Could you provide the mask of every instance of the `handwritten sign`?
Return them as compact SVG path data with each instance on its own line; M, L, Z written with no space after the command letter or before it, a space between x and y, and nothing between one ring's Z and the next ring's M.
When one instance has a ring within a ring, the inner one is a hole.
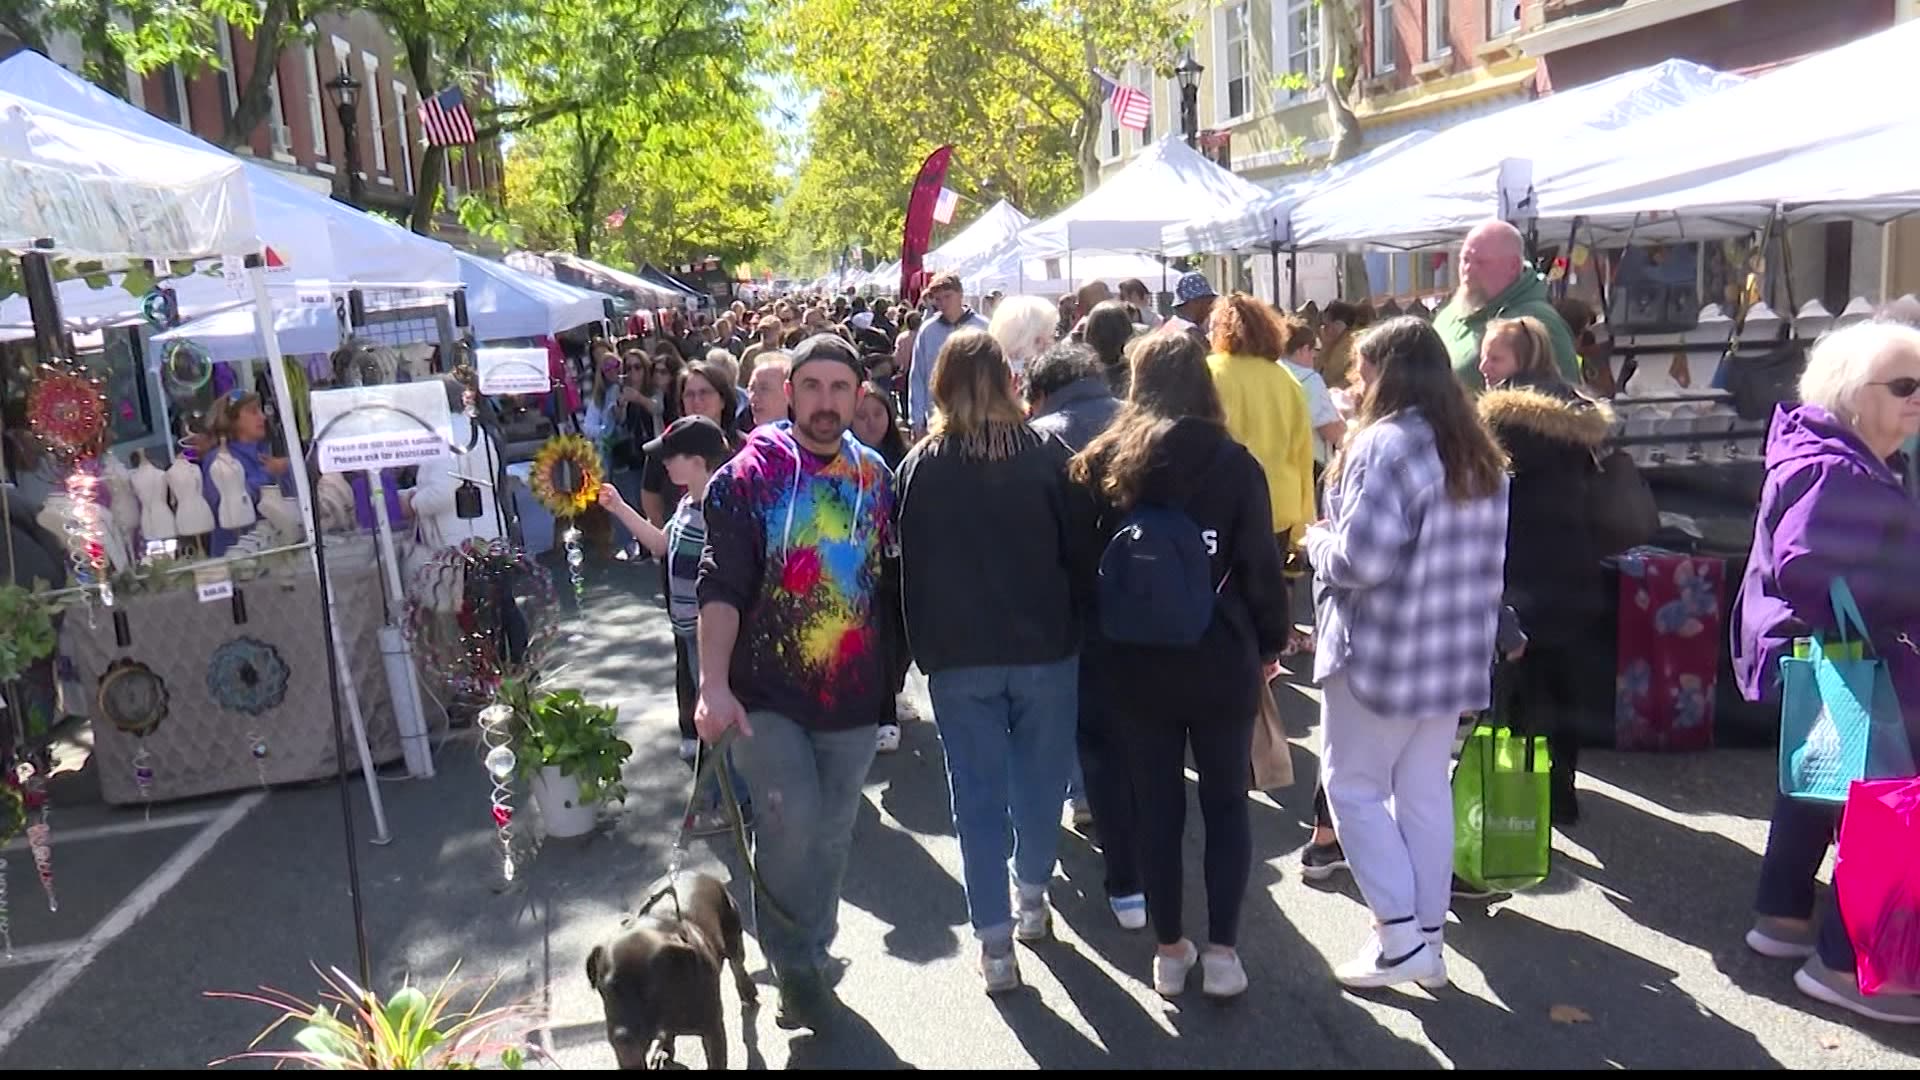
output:
M546 350L538 348L479 348L476 353L480 392L487 395L545 394L551 389Z
M451 417L444 383L434 381L359 387L316 391L310 396L313 426L319 446L318 462L323 473L364 471L424 464L449 458L452 435Z

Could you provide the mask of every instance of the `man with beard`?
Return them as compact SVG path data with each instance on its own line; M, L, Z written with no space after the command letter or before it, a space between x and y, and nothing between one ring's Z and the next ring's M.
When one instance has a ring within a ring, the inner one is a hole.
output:
M1525 264L1523 236L1512 224L1495 220L1474 227L1465 241L1459 261L1460 285L1451 301L1437 313L1433 325L1448 347L1454 371L1468 389L1477 394L1486 388L1479 370L1482 337L1488 324L1495 319L1537 318L1549 329L1556 365L1569 385L1580 385L1580 376L1572 334L1549 300L1544 279Z
M756 811L754 863L764 894L757 893L755 925L779 987L779 1026L819 1030L834 1004L829 987L837 912L864 780L877 750L877 728L893 697L889 644L899 609L890 473L879 453L861 444L848 430L862 392L858 359L846 341L822 333L803 342L790 359L788 386L794 418L759 426L709 483L706 501L707 542L698 585L701 686L695 726L709 744L737 731L732 758L753 793Z

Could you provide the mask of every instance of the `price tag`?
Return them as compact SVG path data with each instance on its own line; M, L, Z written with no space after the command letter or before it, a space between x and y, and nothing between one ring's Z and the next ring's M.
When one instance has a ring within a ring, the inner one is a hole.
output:
M198 599L203 604L231 598L233 594L233 583L226 567L221 566L195 572Z
M322 281L303 280L295 282L295 292L297 304L313 306L325 306L331 303L331 292L326 282Z
M221 268L221 275L229 290L236 296L245 296L249 290L244 260L237 256L228 255L222 257Z

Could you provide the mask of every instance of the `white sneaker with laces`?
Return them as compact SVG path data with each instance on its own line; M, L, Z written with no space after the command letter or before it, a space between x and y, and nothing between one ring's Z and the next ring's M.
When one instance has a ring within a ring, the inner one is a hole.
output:
M902 736L900 726L892 724L883 724L878 727L877 734L877 752L887 754L897 752L900 748Z
M1036 892L1021 884L1017 889L1018 897L1014 935L1018 941L1031 942L1047 940L1051 935L1051 912L1043 890Z
M1444 988L1448 982L1441 951L1433 946L1417 931L1392 935L1400 950L1391 954L1387 951L1390 947L1377 928L1355 958L1335 969L1336 980L1348 988L1357 989L1381 988L1412 982L1428 989Z
M1153 959L1152 976L1155 992L1165 997L1173 997L1182 994L1192 970L1199 960L1198 948L1190 941L1184 941L1185 950L1183 954L1170 957L1157 951Z
M1016 955L1010 946L1003 955L995 955L983 946L981 965L988 995L1012 991L1021 987L1022 983Z
M1201 964L1203 971L1203 995L1214 998L1230 998L1244 993L1248 987L1248 980L1244 968L1236 951L1232 952L1210 951L1202 955Z

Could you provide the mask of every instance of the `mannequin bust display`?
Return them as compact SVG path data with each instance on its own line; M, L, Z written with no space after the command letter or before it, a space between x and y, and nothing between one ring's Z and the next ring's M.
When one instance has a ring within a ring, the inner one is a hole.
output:
M208 467L208 477L218 495L218 523L221 528L240 532L250 527L258 520L253 500L248 490L244 465L223 445L215 453Z
M213 510L205 497L202 487L200 470L183 455L177 456L166 474L166 482L175 506L175 522L177 533L180 537L197 538L210 534L216 525Z
M284 495L278 487L268 487L261 491L258 506L259 516L265 520L273 531L277 542L284 543L297 542L301 537L300 516L296 503Z
M102 456L103 470L108 486L111 503L110 513L113 525L129 543L141 522L140 504L132 485L130 472L119 458L112 454L106 454Z
M168 502L168 474L158 468L143 454L137 468L132 472L130 481L133 494L138 500L138 522L141 535L148 542L171 540L177 536L176 520Z

